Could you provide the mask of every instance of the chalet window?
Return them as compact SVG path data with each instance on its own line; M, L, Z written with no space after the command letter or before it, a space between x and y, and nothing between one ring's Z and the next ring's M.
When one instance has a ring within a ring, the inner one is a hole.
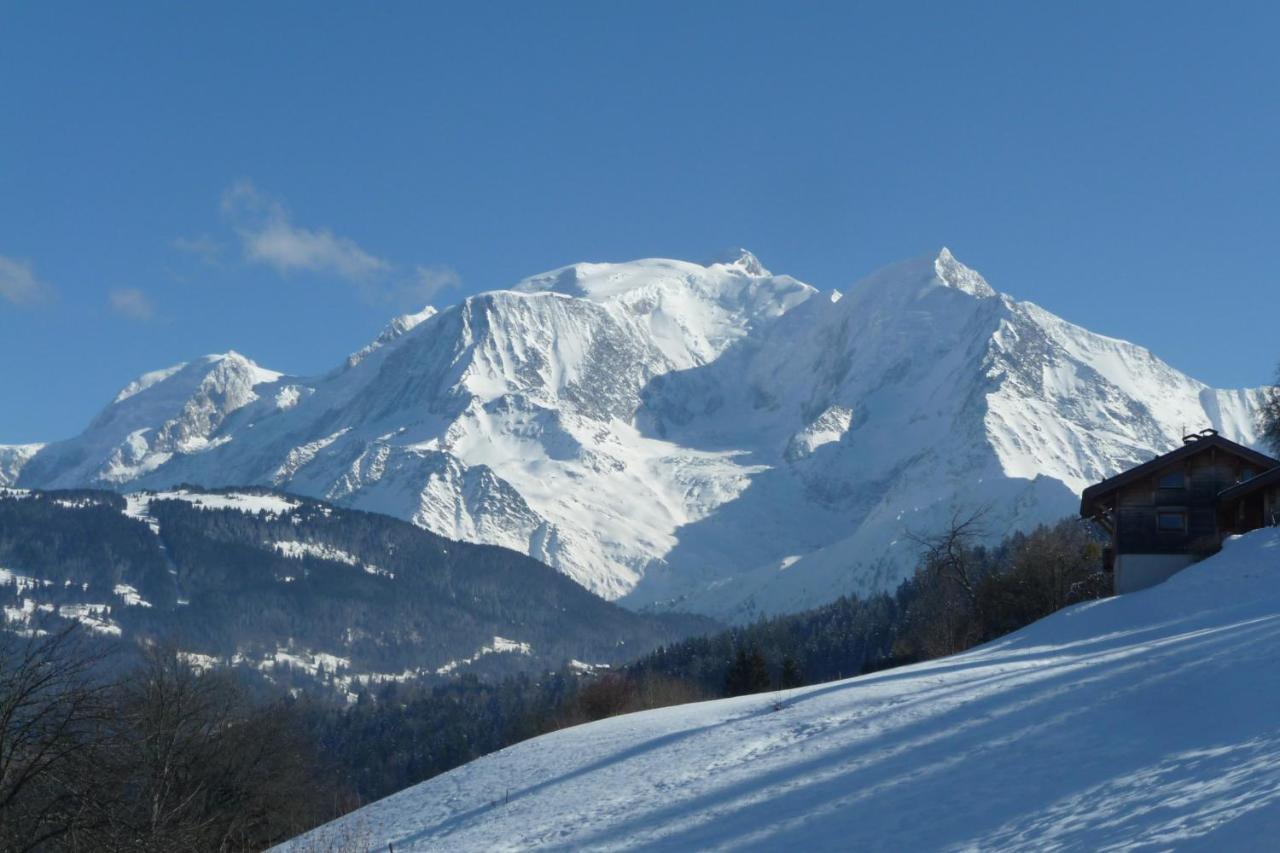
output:
M1158 484L1158 489L1165 489L1169 490L1186 488L1185 475L1181 470L1164 474L1159 477Z
M1185 532L1187 528L1187 515L1185 511L1177 510L1161 510L1157 512L1157 525L1159 530L1163 532Z

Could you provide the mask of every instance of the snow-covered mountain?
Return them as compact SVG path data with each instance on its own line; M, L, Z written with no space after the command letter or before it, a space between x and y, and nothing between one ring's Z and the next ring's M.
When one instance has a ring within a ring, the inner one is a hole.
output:
M277 849L514 850L1272 850L1280 828L1280 732L1273 712L1280 693L1275 657L1280 638L1280 532L1269 528L1227 543L1225 551L1148 590L1071 607L993 643L954 657L792 691L685 705L606 719L525 741L385 798Z
M36 443L37 444L0 445L0 485L15 483L21 470L45 445Z
M0 454L0 478L28 487L164 488L183 482L211 485L263 484L405 518L449 537L508 546L534 556L607 597L635 606L680 607L733 618L789 610L897 583L915 556L906 533L931 531L955 510L989 505L992 536L1070 514L1082 486L1176 445L1183 429L1213 428L1252 444L1259 392L1213 390L1167 366L1141 347L1089 333L1033 305L999 294L946 250L880 270L837 297L768 270L746 251L707 266L671 260L572 265L448 307L399 318L373 342L323 377L283 377L231 352L152 373L129 385L76 439Z

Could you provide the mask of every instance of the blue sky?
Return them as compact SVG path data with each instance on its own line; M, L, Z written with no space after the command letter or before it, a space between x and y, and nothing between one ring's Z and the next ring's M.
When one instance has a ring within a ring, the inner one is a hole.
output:
M208 352L235 349L278 371L318 373L368 341L391 316L428 299L440 304L573 261L665 256L705 261L729 246L748 246L768 266L824 288L842 288L877 267L945 244L998 287L1098 331L1143 343L1177 367L1218 386L1263 384L1279 356L1280 273L1275 262L1280 190L1280 13L1274 4L778 3L214 4L33 2L0 7L0 443L56 439L75 433L134 375Z

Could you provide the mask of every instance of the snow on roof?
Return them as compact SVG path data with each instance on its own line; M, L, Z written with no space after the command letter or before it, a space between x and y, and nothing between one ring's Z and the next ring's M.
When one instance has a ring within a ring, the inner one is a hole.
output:
M1086 518L1097 512L1096 502L1102 496L1132 481L1151 474L1165 465L1212 448L1221 449L1267 468L1280 465L1280 461L1225 438L1213 431L1208 431L1204 434L1197 436L1175 449L1086 488L1082 494L1080 514Z

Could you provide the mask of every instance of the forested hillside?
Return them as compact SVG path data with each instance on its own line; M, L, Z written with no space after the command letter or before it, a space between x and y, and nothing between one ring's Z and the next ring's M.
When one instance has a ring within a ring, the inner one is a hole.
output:
M639 615L602 600L536 560L499 547L454 542L397 519L262 490L184 491L122 495L99 491L0 491L0 598L7 627L22 632L55 630L70 619L81 623L103 641L159 640L175 646L196 669L237 665L263 674L282 687L327 685L352 698L368 686L395 680L439 681L463 673L497 676L577 665L617 664L671 641L715 627L703 617Z
M500 548L451 542L405 522L264 490L179 490L165 493L51 492L8 491L0 495L0 592L9 631L30 636L78 622L98 645L152 643L176 653L173 665L198 672L213 668L251 675L265 701L281 701L330 774L335 789L367 803L538 733L632 711L746 693L766 693L780 703L793 688L956 652L1019 627L1068 604L1104 593L1097 540L1076 520L1010 537L995 548L983 547L982 518L956 518L948 529L916 542L921 556L915 574L892 594L842 599L816 609L724 630L700 618L635 614L603 601L536 561ZM289 699L285 690L300 687L310 694Z

